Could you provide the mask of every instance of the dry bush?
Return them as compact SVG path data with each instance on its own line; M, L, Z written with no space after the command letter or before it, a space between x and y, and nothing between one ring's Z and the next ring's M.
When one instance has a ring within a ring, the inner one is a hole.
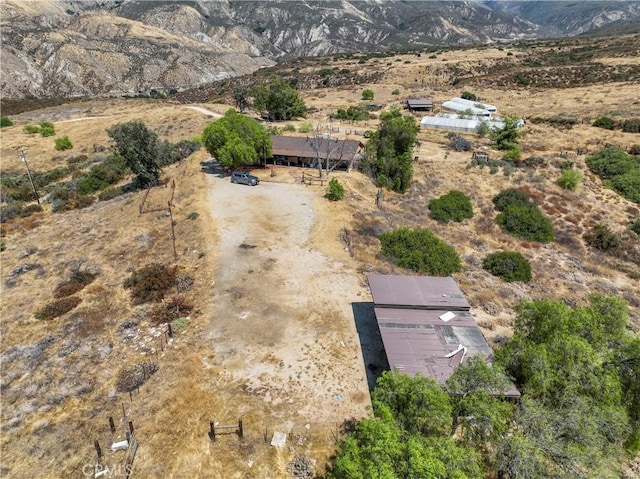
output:
M54 298L60 298L70 296L78 292L95 280L98 274L82 270L72 270L69 280L66 281L57 285L54 291Z
M156 361L150 360L144 360L133 364L122 367L118 373L116 383L117 390L121 392L131 392L138 388L145 383L148 378L158 370L158 365Z
M176 295L169 300L156 305L152 309L149 314L150 321L154 324L160 324L169 323L179 318L190 314L193 309L193 305L185 297Z
M136 304L147 302L160 301L171 288L175 287L176 283L176 271L174 267L167 266L161 264L153 263L133 272L130 277L125 280L124 285L125 289L131 289L131 293L132 301Z
M62 298L53 301L35 313L35 318L43 320L50 320L63 315L76 307L83 300L76 296L70 296Z

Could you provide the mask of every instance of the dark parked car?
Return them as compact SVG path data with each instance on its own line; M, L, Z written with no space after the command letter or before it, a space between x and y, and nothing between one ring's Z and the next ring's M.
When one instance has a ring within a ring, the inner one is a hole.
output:
M252 186L256 186L260 180L255 176L245 172L236 171L231 174L231 183L238 183Z

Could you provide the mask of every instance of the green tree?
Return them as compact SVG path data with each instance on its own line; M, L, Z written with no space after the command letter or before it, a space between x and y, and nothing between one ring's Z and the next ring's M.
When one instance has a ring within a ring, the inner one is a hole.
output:
M510 116L506 116L503 118L504 124L503 128L493 129L490 134L490 138L494 143L495 147L499 150L505 151L512 154L517 153L517 158L510 158L513 159L519 159L520 155L520 152L518 140L519 135L518 120L516 117Z
M205 147L209 153L223 164L229 168L233 168L244 165L254 164L258 158L266 159L272 155L272 144L269 134L257 121L238 113L230 108L223 117L210 123L203 131L202 138Z
M452 406L448 395L435 380L419 375L412 378L399 372L386 371L378 378L376 387L372 394L372 404L377 417L394 420L401 429L426 435L435 435L448 436L452 431Z
M118 154L123 157L127 165L133 172L136 176L136 182L141 188L157 185L161 169L157 161L158 151L158 141L156 133L151 130L141 121L132 121L130 122L117 124L109 128L107 132L115 143Z
M338 452L334 465L327 474L327 479L357 479L442 478L470 479L484 477L479 457L472 449L462 446L450 438L452 421L450 400L434 380L419 376L412 378L396 373L386 372L379 380L371 398L377 418L363 420L356 424L354 431L343 441L338 443Z
M395 109L380 114L380 123L377 131L371 133L370 138L365 148L365 159L362 167L375 178L378 187L387 187L395 191L404 192L409 188L413 173L413 150L417 140L418 127L413 117L409 115L402 116L399 110Z
M506 367L524 395L514 417L517 429L522 436L517 445L506 441L499 446L498 464L538 469L542 461L546 466L545 477L614 477L618 458L622 452L619 446L623 439L630 437L629 419L637 432L637 424L632 411L639 404L635 397L638 390L637 379L640 369L634 356L640 349L637 339L626 332L628 314L626 304L618 298L592 294L588 306L571 308L563 303L554 301L537 301L518 305L513 337L495 353L498 363ZM513 453L516 446L526 452L527 461L519 465ZM620 346L635 344L629 348Z
M9 127L9 126L13 126L14 123L12 122L8 116L1 116L0 119L0 128Z
M477 101L478 98L477 97L474 93L466 91L464 91L461 96L461 98L472 101Z
M438 198L429 201L428 206L432 217L437 220L443 222L455 221L456 222L461 222L465 219L469 219L473 217L473 208L470 199L463 193L457 190L453 190L448 193Z
M73 145L68 136L62 136L64 137L57 138L53 141L55 141L55 150L57 151L61 151L71 149L73 148Z
M370 89L366 89L362 91L362 100L369 101L373 100L374 98L374 91Z
M458 254L455 249L438 238L427 229L419 228L414 230L404 227L383 233L380 237L383 254L400 266L420 273L438 276L447 276L461 270L462 265Z
M241 114L250 106L250 102L249 98L251 94L250 88L241 85L234 88L232 93L234 102L234 104Z
M265 86L260 85L253 88L252 92L254 99L254 108L263 112L267 112L274 121L288 121L296 118L305 116L306 108L305 103L292 86L287 83L281 78L274 75L270 79L269 83Z

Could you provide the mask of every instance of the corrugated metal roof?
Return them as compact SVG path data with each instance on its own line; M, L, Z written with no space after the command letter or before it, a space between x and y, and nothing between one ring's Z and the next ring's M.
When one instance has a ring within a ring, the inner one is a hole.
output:
M457 366L467 358L478 355L488 359L491 355L492 351L470 312L469 307L453 278L404 276L398 275L369 275L368 278L375 304L374 310L390 368L411 376L418 374L435 379L442 384L449 378ZM521 393L513 386L503 394L507 397L519 397ZM445 301L450 303L446 308L442 306Z
M470 306L452 277L437 277L394 275L368 275L368 280L376 306L394 306L404 308L458 310L469 310Z
M348 161L352 160L362 146L361 142L354 140L346 140L331 138L301 137L289 136L271 136L272 144L272 152L273 156L278 156L308 158L316 158L319 150L320 157L325 159L329 153L330 160L343 160Z
M406 105L410 108L432 108L433 104L432 100L428 99L407 99L406 101Z

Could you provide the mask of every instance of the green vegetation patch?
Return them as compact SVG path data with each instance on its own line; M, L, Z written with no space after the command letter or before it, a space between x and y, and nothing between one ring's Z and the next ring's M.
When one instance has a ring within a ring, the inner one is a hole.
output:
M612 189L627 199L636 203L640 203L640 156L631 156L621 149L613 147L605 148L594 154L587 157L586 162L589 169L603 180L603 184Z
M512 235L529 241L546 242L553 241L555 237L551 220L540 211L537 206L528 195L517 189L508 189L501 192L492 200L497 210L501 212L496 218L496 221L504 231Z
M429 201L428 206L431 216L435 219L442 222L447 222L451 221L460 222L473 217L473 208L470 199L463 193L457 190L453 190L448 193L438 198Z
M329 181L325 197L332 201L338 201L344 198L344 194L345 194L343 185L335 178L333 178Z
M506 282L520 281L525 283L530 281L532 277L531 270L531 266L528 260L519 253L515 252L497 252L488 255L483 262L483 268Z
M395 230L386 232L380 235L383 254L398 265L422 274L437 276L447 276L461 270L461 260L455 249L438 238L425 228L412 229L403 227Z

